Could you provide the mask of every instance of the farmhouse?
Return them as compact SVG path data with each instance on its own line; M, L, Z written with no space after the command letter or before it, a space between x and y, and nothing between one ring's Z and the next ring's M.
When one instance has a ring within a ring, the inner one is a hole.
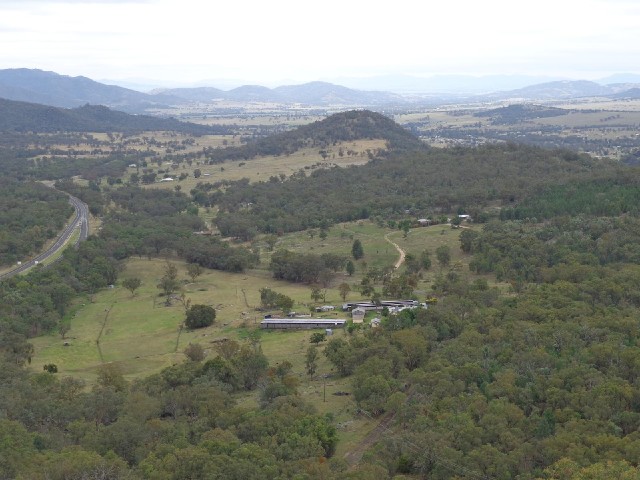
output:
M353 323L363 323L365 315L366 315L366 310L363 308L358 307L354 309L353 309L351 313L352 313L352 319Z
M366 311L381 311L385 307L389 308L398 307L403 307L414 308L420 306L419 302L415 300L383 300L377 304L372 302L363 301L359 302L350 302L342 305L342 311L348 311L356 308L360 308Z
M339 328L344 326L346 320L342 319L318 319L306 318L302 319L296 318L265 318L260 324L261 329L316 329Z

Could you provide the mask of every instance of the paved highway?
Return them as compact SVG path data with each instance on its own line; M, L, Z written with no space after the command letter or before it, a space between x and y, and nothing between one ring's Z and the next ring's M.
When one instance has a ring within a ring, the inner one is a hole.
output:
M75 197L69 195L69 202L74 207L75 213L74 219L64 229L54 244L50 246L47 250L41 253L36 257L18 266L10 271L0 275L0 280L6 279L23 272L28 269L38 264L43 262L60 251L65 245L73 233L74 229L80 228L80 234L75 243L76 247L79 242L87 239L89 226L88 221L89 216L88 207L84 202Z

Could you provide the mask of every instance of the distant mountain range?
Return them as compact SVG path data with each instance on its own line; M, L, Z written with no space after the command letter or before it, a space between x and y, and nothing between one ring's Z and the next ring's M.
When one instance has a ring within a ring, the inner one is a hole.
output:
M608 96L613 99L640 99L640 87L632 86L634 87L619 92Z
M148 108L157 107L164 107L178 103L185 103L182 99L169 97L165 95L151 95L117 86L103 84L82 76L72 77L35 69L5 69L0 71L0 98L12 100L30 102L66 108L77 107L88 103L104 105L126 111L142 111Z
M563 100L575 98L588 97L624 98L624 92L634 89L637 85L625 83L604 85L595 82L582 80L565 80L544 83L529 86L519 89L503 92L499 92L483 95L477 98L487 100L504 100L519 99L531 101L558 100Z
M401 95L380 91L366 91L356 90L345 87L324 82L312 82L300 85L281 86L271 89L263 86L251 85L242 86L226 91L212 87L180 88L160 90L155 91L161 94L182 98L186 100L201 102L210 102L214 100L228 100L242 102L290 103L298 103L308 105L365 105L369 106L396 103L402 103L406 100Z
M405 95L417 94L422 95L426 94L438 97L476 95L499 91L505 91L545 82L561 80L564 78L558 77L523 75L489 75L483 76L461 75L435 75L427 77L423 77L408 75L386 75L363 78L345 77L332 79L333 82L353 88L391 91Z
M272 88L256 85L245 85L229 90L207 87L159 89L146 93L113 85L108 85L83 77L70 77L40 70L22 69L0 70L0 97L11 100L33 102L60 107L71 108L89 104L100 104L115 109L133 113L161 107L165 108L195 103L209 103L216 100L224 100L242 103L252 102L308 105L312 106L379 107L391 105L410 105L448 103L452 102L533 101L564 100L583 97L602 97L614 99L639 98L640 76L631 74L618 74L602 80L614 82L607 84L582 80L557 80L529 85L509 90L501 90L503 86L541 77L505 76L478 77L460 76L437 76L430 79L421 79L423 88L427 88L430 81L434 90L430 94L428 90L402 95L380 90L359 90L325 82L312 82L300 85L291 85ZM451 91L479 91L491 92L482 94L437 92L435 87L448 82ZM413 87L418 86L416 77L395 77L397 86L398 78L403 78L407 87L413 82ZM475 87L471 87L474 77L476 81ZM376 77L379 82L383 77ZM382 85L374 82L373 86Z

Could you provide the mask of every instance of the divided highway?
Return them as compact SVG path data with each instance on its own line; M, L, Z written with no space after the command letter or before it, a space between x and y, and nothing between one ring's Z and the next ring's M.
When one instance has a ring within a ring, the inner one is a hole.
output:
M75 213L74 219L65 228L54 244L49 247L48 249L29 261L25 262L7 273L0 274L0 280L6 279L18 274L38 264L43 262L60 251L65 245L73 233L74 229L79 228L81 233L75 244L76 245L81 241L87 240L88 234L88 230L89 226L88 221L89 215L88 206L77 198L69 195L69 202L74 207Z

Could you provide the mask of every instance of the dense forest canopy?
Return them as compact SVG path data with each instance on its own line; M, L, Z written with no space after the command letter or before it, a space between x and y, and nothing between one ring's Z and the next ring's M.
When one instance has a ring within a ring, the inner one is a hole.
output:
M562 116L571 113L571 110L536 105L522 104L517 104L483 111L473 114L478 117L489 117L494 125L511 125L521 123L529 120L542 118Z
M500 214L502 219L547 219L559 216L583 214L594 216L616 216L626 214L637 215L640 204L640 187L637 168L632 168L619 169L617 174L609 177L578 182L570 182L564 185L544 187L541 191L536 194L526 198L516 206L503 209Z
M377 457L392 473L412 473L435 479L458 478L454 475L469 471L480 478L573 478L568 472L614 459L623 461L620 468L637 473L638 411L637 363L640 353L640 331L637 324L639 271L637 263L638 219L580 217L559 219L543 225L514 222L491 222L479 232L462 237L462 247L475 255L471 267L493 271L512 282L514 295L503 296L479 283L469 284L463 276L451 269L434 287L445 299L428 310L410 311L386 319L385 328L345 339L331 339L324 353L344 375L352 375L355 396L360 406L374 415L395 411L397 429L378 446ZM565 476L552 476L552 464L568 466ZM613 478L608 476L581 477L576 478Z
M0 266L14 263L25 258L34 253L39 252L47 241L55 236L72 214L73 208L69 205L67 196L63 193L48 187L40 183L21 183L6 177L0 177Z

